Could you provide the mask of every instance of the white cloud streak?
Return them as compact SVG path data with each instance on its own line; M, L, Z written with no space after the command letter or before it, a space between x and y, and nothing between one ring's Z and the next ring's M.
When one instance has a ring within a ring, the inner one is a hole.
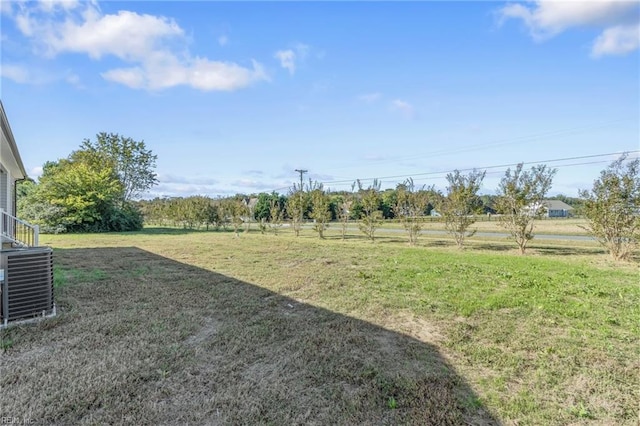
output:
M218 61L191 55L187 48L187 38L184 31L173 19L128 11L120 11L115 14L103 14L96 4L70 1L50 0L39 3L39 7L25 6L15 10L14 18L16 25L23 35L31 39L38 52L50 57L66 53L85 54L96 61L109 56L116 57L129 66L107 70L101 73L103 78L135 89L160 90L182 85L205 91L231 91L246 87L258 81L269 80L260 62L251 61L251 66L244 66L231 62Z
M284 50L279 50L274 54L274 58L278 59L282 68L287 69L291 75L295 74L297 68L297 64L305 60L309 53L310 47L307 45L301 43L297 43L293 48Z
M46 68L28 67L22 64L8 63L2 63L0 66L0 77L8 79L20 84L36 85L43 85L61 81L71 85L77 88L84 88L81 81L80 77L76 74L70 71L54 71Z
M29 172L29 177L36 179L37 179L42 175L43 171L43 167L41 166L38 166L31 168Z
M296 72L295 56L295 52L290 49L287 50L280 50L275 53L274 57L280 61L281 67L287 69L292 76Z
M358 96L358 100L368 103L372 103L377 101L382 97L381 93L376 92L374 93L369 93Z
M602 32L593 43L591 53L592 57L598 57L606 55L622 55L638 49L640 45L640 3L636 1L602 0L596 1L576 1L538 0L531 4L513 3L508 4L497 11L498 20L500 25L510 19L521 19L528 29L531 36L534 40L540 42L555 36L571 28L583 27L600 28Z
M30 77L28 69L22 66L13 64L9 64L3 63L0 67L0 75L4 78L6 78L18 83L24 84L30 82Z
M76 0L39 0L38 5L42 10L48 12L52 12L57 9L70 10L74 9L79 6L80 1Z
M592 56L597 58L606 55L623 55L636 50L640 47L640 24L633 26L618 26L606 29L598 36L593 45L592 52Z
M398 112L402 113L405 117L410 118L415 118L415 110L413 106L409 103L403 100L397 99L391 102L391 109Z

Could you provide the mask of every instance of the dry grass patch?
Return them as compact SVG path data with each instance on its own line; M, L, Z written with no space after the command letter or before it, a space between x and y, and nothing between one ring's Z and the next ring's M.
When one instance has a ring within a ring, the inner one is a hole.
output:
M152 424L459 424L472 417L485 424L495 423L486 412L465 403L473 398L473 392L440 355L436 347L397 332L292 299L227 275L211 271L217 261L221 269L232 264L239 252L199 254L208 270L133 247L56 249L57 274L62 276L57 293L61 315L51 321L3 330L3 338L14 341L1 358L2 387L13 391L0 396L3 415L23 416L53 424L100 424L130 422ZM181 258L179 241L165 240L164 249ZM258 248L252 245L241 252L253 255ZM266 275L266 281L275 284L275 276ZM285 260L275 256L274 265Z

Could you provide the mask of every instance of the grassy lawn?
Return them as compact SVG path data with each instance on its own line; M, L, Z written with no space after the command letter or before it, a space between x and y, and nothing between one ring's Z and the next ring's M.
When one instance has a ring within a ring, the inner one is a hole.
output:
M584 229L588 223L586 219L566 218L546 218L535 221L534 234L573 235L588 235L588 231ZM470 228L475 229L479 232L488 232L503 233L508 232L500 224L498 217L492 216L489 221L487 216L481 216ZM429 230L445 230L444 218L440 218L426 217L422 229ZM392 221L388 221L384 226L386 228L403 228L400 223Z
M372 244L357 237L339 241L335 228L326 240L317 240L308 230L298 239L284 231L279 236L251 233L235 238L232 233L152 229L140 233L93 235L41 236L41 242L55 247L56 293L60 316L44 322L2 330L1 385L0 404L3 416L27 417L56 424L96 424L132 422L147 424L518 424L637 424L640 395L640 292L638 263L615 264L593 243L534 243L528 256L518 256L507 242L478 239L462 252L452 247L450 240L422 237L419 247L407 247L401 235L385 235Z

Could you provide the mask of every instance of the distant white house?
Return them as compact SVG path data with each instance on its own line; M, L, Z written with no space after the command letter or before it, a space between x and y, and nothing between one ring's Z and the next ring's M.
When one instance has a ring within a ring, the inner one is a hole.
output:
M546 209L545 217L568 217L571 215L571 211L575 209L574 208L560 200L544 200L543 204Z
M552 218L565 218L570 216L572 210L575 210L571 206L559 200L543 200L542 202L532 205L526 208L526 211L528 211L532 214L539 214L542 209L543 211L542 216Z

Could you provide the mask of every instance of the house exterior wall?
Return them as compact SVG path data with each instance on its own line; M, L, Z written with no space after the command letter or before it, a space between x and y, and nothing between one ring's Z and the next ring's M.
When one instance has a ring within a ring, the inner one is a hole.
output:
M11 183L12 180L6 171L0 166L0 209L1 209L15 216L15 212L13 212L12 192Z
M1 131L0 146L0 207L10 214L15 216L14 184L18 180L24 179L27 175L15 142L15 140L6 115L2 102L0 102L0 127Z
M548 210L547 216L550 217L568 217L568 211L566 210Z

